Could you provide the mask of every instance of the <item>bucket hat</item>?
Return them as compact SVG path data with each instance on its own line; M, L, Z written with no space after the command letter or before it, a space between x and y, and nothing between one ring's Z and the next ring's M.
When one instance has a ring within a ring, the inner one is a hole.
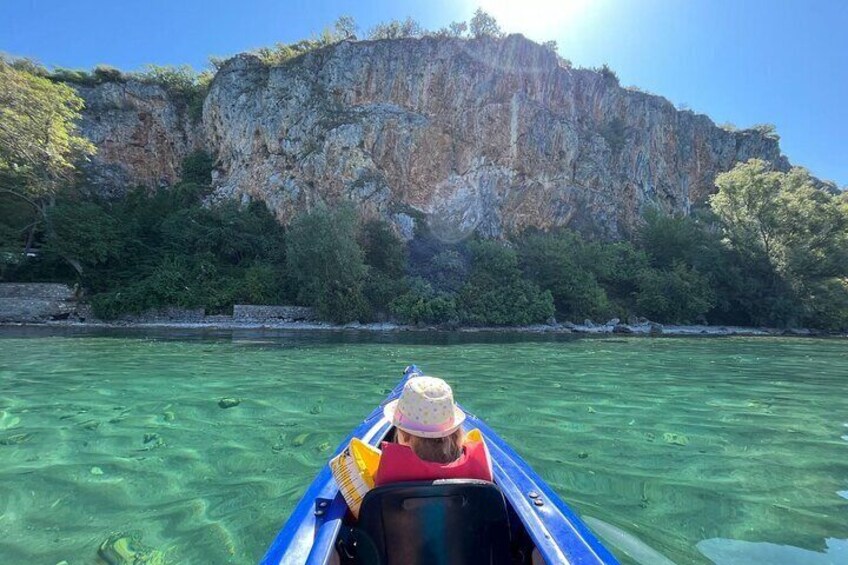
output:
M406 383L398 399L385 405L383 411L386 418L396 427L416 436L428 438L441 438L452 434L465 420L466 413L455 404L451 387L443 379L427 376L411 377Z

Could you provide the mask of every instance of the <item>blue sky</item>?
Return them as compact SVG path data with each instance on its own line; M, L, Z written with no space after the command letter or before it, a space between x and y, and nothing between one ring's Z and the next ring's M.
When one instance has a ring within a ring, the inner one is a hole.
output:
M292 1L140 0L132 1L4 0L0 5L0 51L34 58L48 65L87 69L103 62L130 71L147 64L188 64L203 69L209 55L223 56L280 41L289 42L318 33L342 14L352 15L364 31L387 19L411 16L428 28L439 28L454 20L467 20L479 5L496 16L506 31L523 33L536 40L557 39L561 55L582 67L607 63L617 72L623 85L635 85L709 116L718 123L731 122L743 127L759 123L775 123L783 150L793 162L844 187L848 181L848 0L426 0Z

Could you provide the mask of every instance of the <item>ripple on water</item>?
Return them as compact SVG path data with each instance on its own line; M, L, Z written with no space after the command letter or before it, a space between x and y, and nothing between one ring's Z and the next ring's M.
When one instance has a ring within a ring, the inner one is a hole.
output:
M781 564L839 558L848 503L848 442L840 416L848 412L848 401L843 393L848 357L841 341L784 339L565 340L557 338L385 336L291 335L245 334L183 335L176 341L163 334L107 337L0 339L0 493L0 562L92 562L101 543L120 532L134 532L143 546L163 553L169 563L255 563L316 473L343 436L381 401L406 364L414 362L451 382L460 401L498 430L577 511L598 518L627 543L643 544L678 563L738 563L767 558ZM240 398L240 405L222 410L217 402L224 397Z

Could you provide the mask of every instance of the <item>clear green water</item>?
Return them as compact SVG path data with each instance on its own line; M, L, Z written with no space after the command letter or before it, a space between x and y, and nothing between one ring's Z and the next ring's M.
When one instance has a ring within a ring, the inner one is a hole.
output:
M452 382L459 400L499 431L581 515L601 519L681 563L783 563L848 563L848 343L844 340L758 339L564 339L499 336L304 334L242 332L49 335L39 331L0 328L0 563L95 563L99 544L119 532L134 534L144 547L162 552L167 563L256 563L330 451L397 381L405 365L412 362ZM240 397L242 404L226 410L217 406L221 397ZM639 553L630 540L616 553Z

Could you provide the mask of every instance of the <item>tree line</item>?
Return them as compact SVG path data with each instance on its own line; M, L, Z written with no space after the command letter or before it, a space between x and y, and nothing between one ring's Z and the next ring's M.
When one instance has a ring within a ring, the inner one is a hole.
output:
M212 156L197 152L186 159L180 184L153 191L138 189L119 200L102 200L76 173L76 163L95 149L76 129L82 100L66 85L0 60L0 278L4 281L61 281L79 285L99 316L107 318L164 306L205 307L212 312L225 312L235 303L295 303L314 306L324 319L340 322L391 319L410 324L510 326L569 320L645 317L659 322L848 328L848 199L845 194L815 180L803 169L780 172L764 161L752 160L716 177L716 193L689 216L670 216L657 211L645 213L644 221L621 241L602 241L565 229L549 232L529 231L502 242L472 238L458 243L444 243L420 220L414 238L404 243L385 221L359 218L351 205L320 206L299 216L285 229L263 203L209 203Z

